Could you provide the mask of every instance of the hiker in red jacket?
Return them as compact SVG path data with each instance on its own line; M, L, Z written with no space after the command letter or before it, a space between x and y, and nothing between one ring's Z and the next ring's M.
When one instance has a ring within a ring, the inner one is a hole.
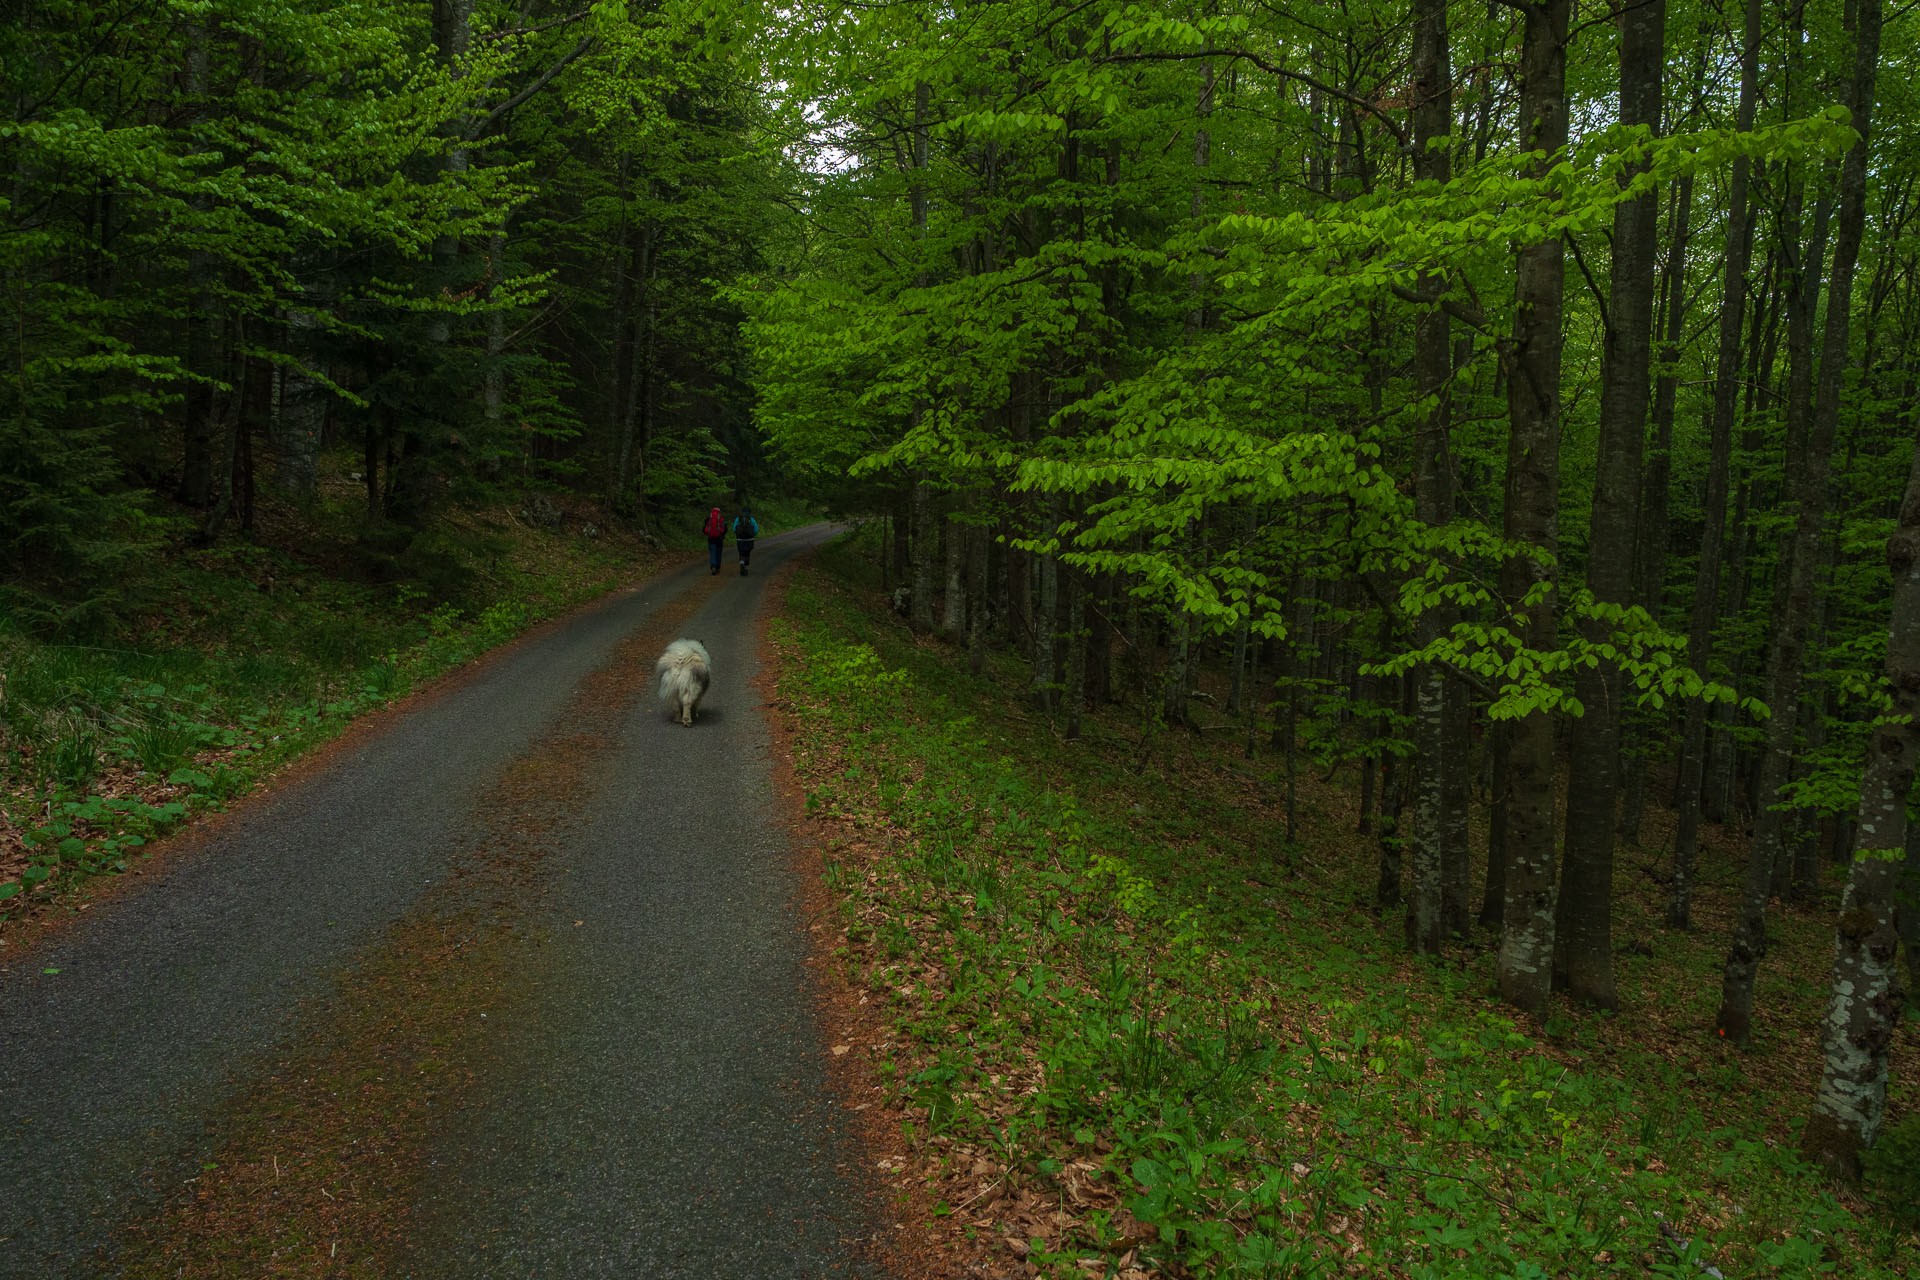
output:
M726 526L722 518L720 508L716 506L712 509L703 529L708 541L710 562L710 575L718 575L720 569Z

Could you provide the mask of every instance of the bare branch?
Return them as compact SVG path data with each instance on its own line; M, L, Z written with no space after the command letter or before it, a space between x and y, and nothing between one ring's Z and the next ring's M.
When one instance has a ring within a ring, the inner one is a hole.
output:
M575 13L559 17L534 27L521 27L507 30L481 33L474 39L488 41L517 38L537 34L565 25L569 25L582 20L589 16L590 10L582 10Z
M595 44L594 37L585 37L569 52L527 86L494 108L466 131L465 140L472 140L481 136L501 117L530 98L549 83L566 67L590 50Z
M1403 300L1417 305L1438 306L1450 316L1479 332L1488 332L1484 314L1478 306L1472 306L1437 292L1422 292L1407 286L1395 284L1389 287L1395 295Z
M1293 81L1348 103L1369 115L1381 124L1401 147L1406 147L1410 143L1404 127L1382 107L1360 96L1331 86L1310 75L1281 66L1250 50L1238 49L1209 49L1192 53L1126 53L1105 55L1096 60L1101 63L1187 61L1203 59L1221 59L1246 62L1269 74Z
M1577 239L1572 234L1563 232L1562 238L1572 251L1577 265L1595 300L1604 332L1612 332L1606 299L1600 290L1582 255Z

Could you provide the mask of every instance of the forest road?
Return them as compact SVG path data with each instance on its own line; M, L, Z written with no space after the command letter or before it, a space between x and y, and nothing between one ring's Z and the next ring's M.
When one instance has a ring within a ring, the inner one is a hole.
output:
M697 1277L713 1280L881 1274L860 1248L875 1221L850 1124L830 1085L811 1000L797 875L774 793L757 671L758 611L772 570L833 533L821 525L760 541L751 577L694 566L617 594L510 649L229 816L200 847L160 859L142 883L106 897L84 921L20 959L0 955L0 1277L146 1276ZM712 654L715 682L692 729L668 721L652 698L651 663L669 639L698 637Z

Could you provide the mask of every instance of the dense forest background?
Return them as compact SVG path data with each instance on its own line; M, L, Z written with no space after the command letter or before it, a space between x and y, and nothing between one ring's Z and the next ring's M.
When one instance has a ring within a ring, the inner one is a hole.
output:
M767 110L731 52L732 27L703 30L688 15L606 5L570 10L467 2L447 4L25 4L0 25L10 116L4 132L8 407L0 434L0 553L11 605L74 626L106 608L132 562L153 546L252 533L260 493L312 503L327 456L343 457L362 496L360 547L394 574L420 573L432 557L413 550L448 504L550 489L588 494L631 521L666 502L677 514L757 483L761 467L734 308L710 284L765 264L783 212L785 158L762 137Z
M1397 3L823 5L135 0L24 4L0 22L10 115L0 130L5 401L0 410L0 575L21 632L124 628L155 560L248 540L264 497L317 523L348 481L361 572L428 581L463 505L588 497L636 527L705 504L802 489L852 518L884 518L888 583L914 628L964 646L976 671L995 645L1026 655L1032 706L1071 740L1089 707L1125 704L1148 751L1223 722L1275 760L1291 840L1295 776L1344 767L1379 855L1377 898L1427 955L1497 929L1499 993L1524 1012L1567 997L1611 1009L1620 850L1643 848L1669 888L1671 927L1691 928L1702 823L1751 835L1712 1034L1744 1045L1770 1013L1755 997L1776 902L1833 903L1838 919L1823 1074L1802 1139L1808 1154L1850 1177L1887 1117L1887 1058L1920 960L1920 861L1906 856L1920 697L1920 303L1914 10L1871 0Z

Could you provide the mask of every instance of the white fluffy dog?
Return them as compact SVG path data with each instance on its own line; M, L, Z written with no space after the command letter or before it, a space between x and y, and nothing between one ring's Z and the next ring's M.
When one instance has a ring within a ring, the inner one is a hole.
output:
M710 657L701 642L690 639L679 639L671 643L656 663L656 673L660 680L659 695L663 707L684 725L691 726L701 699L709 687L711 676Z

